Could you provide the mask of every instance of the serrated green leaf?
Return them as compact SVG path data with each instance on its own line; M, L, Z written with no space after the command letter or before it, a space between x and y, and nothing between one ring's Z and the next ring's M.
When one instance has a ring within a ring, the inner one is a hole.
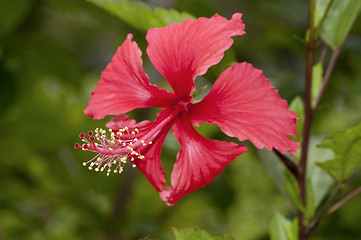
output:
M120 0L89 0L93 3L102 8L115 15L133 27L146 32L150 28L159 27L163 27L170 24L174 22L183 22L185 18L195 19L194 17L187 13L180 13L173 9L168 10L161 8L152 8L147 4L143 2L138 1Z
M349 129L345 132L337 133L331 137L327 138L323 141L319 147L332 149L335 155L334 159L324 162L317 164L322 168L338 182L341 183L348 179L358 166L361 162L361 122L359 124Z
M334 0L334 1L331 7L323 24L321 31L321 35L324 40L328 45L334 49L338 48L342 45L350 30L361 8L361 0ZM316 26L320 23L322 17L325 12L330 0L316 0L315 20Z
M186 228L181 229L173 228L173 233L175 237L175 240L234 240L232 237L228 236L217 236L215 235L213 236L206 231L202 229L198 229Z
M300 192L296 178L293 176L291 172L286 169L285 172L285 186L288 193L291 198L292 202L298 210L305 211L305 209L301 201L300 194Z
M276 213L271 222L270 229L270 239L273 240L298 240L298 223L297 219L293 220L292 222L279 213Z
M313 108L315 107L317 98L319 94L322 85L323 77L323 67L321 62L320 62L313 66L312 73L312 86L311 99L311 103Z

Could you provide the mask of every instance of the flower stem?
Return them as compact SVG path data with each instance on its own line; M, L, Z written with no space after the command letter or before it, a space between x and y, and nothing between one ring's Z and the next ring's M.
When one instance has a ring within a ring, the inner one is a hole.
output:
M361 193L361 186L359 187L355 190L350 193L335 204L326 212L329 214L335 211L340 207L360 193Z
M301 200L304 206L306 206L306 179L307 159L311 126L313 114L311 103L312 79L312 71L314 59L315 47L315 39L314 18L315 0L309 0L308 19L308 35L306 39L306 64L305 87L305 106L304 129L303 138L300 161L298 169L299 174L297 179L299 187ZM308 238L307 234L305 230L305 216L303 211L298 210L299 230L299 240L307 240Z
M279 157L279 158L283 163L296 178L298 177L298 169L296 164L289 158L281 153L276 149L275 148L273 152Z

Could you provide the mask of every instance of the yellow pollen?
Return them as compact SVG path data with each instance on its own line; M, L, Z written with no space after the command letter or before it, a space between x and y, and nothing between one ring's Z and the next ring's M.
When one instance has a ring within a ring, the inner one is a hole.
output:
M107 176L109 176L109 172L108 171Z
M139 131L136 127L135 130L134 128L135 132L139 133Z
M117 170L114 170L114 173L117 173Z
M99 168L96 168L95 171L98 172L99 170Z
M136 138L134 138L133 141L136 142L139 140Z
M147 144L152 144L152 141L151 141Z
M133 135L135 135L135 132L133 131L130 133Z
M88 169L91 170L92 170L92 167L89 166Z
M137 166L134 164L131 166L134 168Z

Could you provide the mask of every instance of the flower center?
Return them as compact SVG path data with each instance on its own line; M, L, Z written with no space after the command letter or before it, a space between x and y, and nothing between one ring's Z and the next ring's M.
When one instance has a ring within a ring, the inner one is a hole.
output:
M133 167L136 167L136 162L145 158L142 152L147 152L154 141L156 141L161 132L168 131L173 121L184 108L184 107L181 103L174 108L163 111L155 122L150 122L147 124L139 124L138 128L135 127L131 128L124 126L116 130L111 129L105 130L100 128L95 129L95 134L90 130L88 134L82 133L78 136L82 139L83 144L75 143L74 147L87 151L99 153L97 155L87 162L83 162L83 166L88 166L89 171L95 168L96 172L107 170L107 177L112 171L115 173L122 173L124 169L125 164L130 161Z
M95 134L91 131L88 132L88 139L83 132L79 135L83 142L82 146L78 143L75 144L75 148L80 148L85 151L97 152L98 153L95 157L88 161L83 163L84 167L89 164L88 169L91 170L95 167L95 172L107 170L107 177L114 167L113 173L122 173L124 165L130 160L133 167L137 167L134 163L134 157L137 157L142 160L144 156L140 154L140 147L148 144L152 144L151 140L147 143L143 140L139 140L133 136L139 133L139 129L130 130L127 126L115 132L111 129L108 129L109 135L107 131L102 129L95 129Z

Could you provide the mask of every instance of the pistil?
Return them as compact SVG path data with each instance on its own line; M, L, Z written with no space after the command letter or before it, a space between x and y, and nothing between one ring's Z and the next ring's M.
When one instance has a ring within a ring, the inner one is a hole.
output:
M78 136L82 139L83 144L76 143L74 148L79 148L85 151L89 151L98 153L95 157L88 161L83 163L84 166L88 166L89 171L95 168L96 172L107 170L107 177L112 171L115 173L122 173L124 169L125 164L130 161L133 167L136 167L136 159L143 159L146 157L141 152L150 146L164 128L169 129L169 124L172 124L174 120L184 108L184 104L179 104L174 108L169 110L169 112L162 115L156 122L152 122L149 127L129 128L125 126L117 130L110 129L106 130L102 129L95 129L95 134L90 130L88 134L82 133ZM139 129L143 129L148 132L141 133Z

